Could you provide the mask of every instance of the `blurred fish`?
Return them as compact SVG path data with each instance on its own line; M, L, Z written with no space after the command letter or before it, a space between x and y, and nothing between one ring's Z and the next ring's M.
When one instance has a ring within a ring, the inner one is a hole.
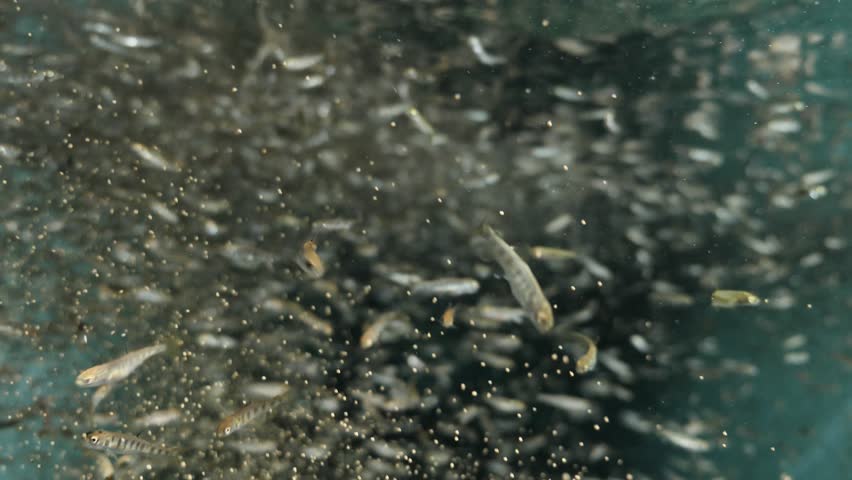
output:
M582 417L590 415L595 409L594 403L584 398L570 395L554 394L547 394L541 393L536 396L537 400L542 403L552 406L568 413L576 417Z
M92 396L91 403L91 411L95 412L100 403L110 394L117 384L117 382L112 383L107 383L100 386L96 389Z
M197 336L197 343L202 347L226 350L236 348L240 343L234 338L227 335L217 335L207 332L203 332Z
M366 349L371 348L378 343L386 329L394 323L402 322L407 320L407 316L401 312L395 311L390 311L381 314L371 323L364 329L359 341L361 348Z
M666 428L659 429L659 435L667 440L674 445L693 452L705 452L711 449L709 442L694 436L681 432L676 431Z
M294 319L300 322L314 330L326 335L332 335L334 331L333 325L329 322L319 317L311 311L307 310L297 303L292 301L280 301L280 309L287 314L289 318Z
M759 297L750 292L734 290L715 290L711 296L711 302L713 306L723 308L731 308L741 306L754 306L760 304L761 301Z
M312 278L319 278L323 276L325 272L325 267L323 261L317 253L317 246L315 242L310 239L303 244L302 249L301 256L298 257L297 262L301 269Z
M147 166L165 171L177 171L178 167L165 159L165 158L157 149L151 148L140 143L131 143L130 148Z
M115 469L110 459L107 455L96 453L94 457L95 459L95 478L98 480L113 480L115 477Z
M506 62L505 57L492 55L486 52L480 40L477 36L468 36L468 43L478 60L485 65L492 66L502 64Z
M422 296L461 296L474 294L479 291L480 285L478 281L472 278L462 278L448 277L422 281L414 284L411 290L412 294Z
M450 328L454 325L455 311L455 307L450 306L444 311L441 317L441 323L444 328Z
M533 258L545 261L556 262L573 259L577 258L577 253L572 250L563 249L559 248L542 246L535 246L530 249L530 252Z
M341 231L345 231L351 229L355 222L351 219L341 218L330 218L328 219L323 219L312 222L312 231L315 233L324 233Z
M178 421L181 417L181 410L174 408L156 411L139 418L133 421L133 426L136 428L143 428L160 427Z

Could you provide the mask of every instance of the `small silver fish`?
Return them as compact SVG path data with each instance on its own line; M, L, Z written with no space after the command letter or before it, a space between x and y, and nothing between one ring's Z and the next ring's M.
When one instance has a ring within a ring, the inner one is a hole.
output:
M174 408L169 409L156 411L142 417L136 419L133 423L135 428L147 428L164 426L181 419L181 410Z
M554 324L554 318L551 304L544 295L538 282L530 268L511 246L506 243L489 225L483 225L482 229L488 245L491 255L503 270L505 279L509 284L514 297L526 311L538 329L543 332L550 330Z
M167 448L142 439L130 434L100 430L83 433L82 437L87 447L92 449L106 452L112 454L169 455L178 452L174 449Z
M412 294L420 296L459 296L475 294L479 290L480 286L479 282L472 278L462 278L448 277L422 281L415 284L411 290Z
M230 414L221 421L216 429L219 436L227 436L241 429L250 423L274 411L286 398L286 394L269 399L256 401Z
M150 358L165 351L167 347L161 344L150 346L136 350L116 359L90 368L80 373L75 382L78 387L95 387L111 383L115 383L126 379L129 375Z
M102 385L96 389L92 396L91 403L91 411L95 412L98 406L112 391L115 387L117 383L108 383L103 385Z

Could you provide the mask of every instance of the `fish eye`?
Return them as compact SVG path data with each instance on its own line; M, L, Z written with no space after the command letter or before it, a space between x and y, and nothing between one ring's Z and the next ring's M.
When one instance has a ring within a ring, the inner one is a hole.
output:
M226 427L224 431L226 435L231 433L231 427Z
M90 438L90 442L93 443L97 443L98 439L99 438L95 436L91 436Z

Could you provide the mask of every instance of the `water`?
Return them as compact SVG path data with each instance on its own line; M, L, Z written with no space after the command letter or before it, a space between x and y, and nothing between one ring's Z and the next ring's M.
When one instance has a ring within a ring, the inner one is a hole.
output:
M116 462L118 478L569 478L841 478L849 471L850 359L847 288L848 136L848 15L839 3L618 2L603 12L593 3L508 2L475 7L446 2L227 3L38 1L0 6L0 178L2 189L0 316L0 478L93 478L95 461L79 435L98 427L185 449L178 458L134 457ZM481 223L491 224L528 262L556 313L556 328L542 334L528 321L489 322L483 308L518 306L498 266L472 242ZM159 341L170 349L145 363L92 411L92 389L78 388L73 379L84 369ZM288 395L280 410L225 439L214 435L220 419L259 396L255 383L286 383ZM477 292L433 297L412 294L418 279L476 278ZM718 310L708 302L714 289L743 289L767 299L761 306ZM601 354L595 370L580 376L573 367L585 350L568 335L576 329L594 340ZM298 266L305 241L314 240L326 271L318 280ZM164 408L180 410L180 419L165 426L141 427L133 420ZM591 405L591 412L567 411L542 401L541 395L570 395ZM571 249L573 260L536 260L531 246ZM375 344L365 349L360 338L380 318L392 318ZM453 327L441 322L449 306L456 307ZM674 294L688 297L690 306L671 305Z

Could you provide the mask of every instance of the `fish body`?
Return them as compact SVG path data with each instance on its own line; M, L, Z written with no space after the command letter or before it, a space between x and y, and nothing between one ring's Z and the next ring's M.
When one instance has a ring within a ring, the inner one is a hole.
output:
M181 416L181 411L175 408L156 411L135 420L132 424L137 428L144 428L159 427L167 425L170 423L180 420Z
M108 383L103 385L102 385L96 389L92 396L91 403L91 411L95 412L98 406L112 391L115 387L116 383Z
M554 247L542 246L535 246L530 249L531 257L545 261L552 261L554 262L574 259L578 257L577 253L572 250L563 249Z
M503 270L504 277L509 284L513 295L531 318L538 329L543 332L550 330L554 324L554 317L551 305L545 296L537 280L526 262L488 225L483 225L482 230L488 244L491 255Z
M567 335L586 344L588 350L579 358L578 358L575 365L577 373L584 374L589 372L594 369L597 363L597 357L598 349L594 342L588 337L577 332L571 332Z
M395 311L390 311L380 315L364 329L359 342L362 349L369 349L378 343L383 333L388 326L394 322L406 321L405 315Z
M740 306L755 306L759 304L761 300L758 296L748 291L732 290L715 290L711 296L711 302L713 306L723 308L732 308Z
M291 301L280 301L282 309L288 314L289 318L294 319L302 323L312 329L326 335L332 335L334 331L333 325L310 311L302 307L299 303Z
M163 447L130 434L118 432L113 432L102 430L95 430L83 434L83 439L87 447L92 449L102 451L111 454L122 455L126 454L133 455L168 455L177 452L173 449Z
M479 282L475 279L471 278L465 278L447 277L423 281L414 284L411 290L412 294L420 296L459 296L475 294L479 290L480 286Z
M115 477L115 469L109 457L103 454L95 453L95 478L99 480L113 480Z
M284 400L286 396L282 395L270 399L255 401L236 411L230 414L221 421L217 428L217 434L222 437L230 435L263 416L269 414L281 404Z
M158 344L137 350L131 352L123 356L108 362L90 368L80 373L75 382L78 387L96 387L111 383L115 383L126 379L129 375L150 358L167 350L167 347L162 344Z
M312 240L308 240L303 244L301 257L299 258L297 262L302 270L310 276L314 278L319 278L323 276L325 272L325 267L323 262L317 251L317 244Z
M446 309L442 315L441 321L444 328L451 328L454 324L455 312L456 308L451 306Z

